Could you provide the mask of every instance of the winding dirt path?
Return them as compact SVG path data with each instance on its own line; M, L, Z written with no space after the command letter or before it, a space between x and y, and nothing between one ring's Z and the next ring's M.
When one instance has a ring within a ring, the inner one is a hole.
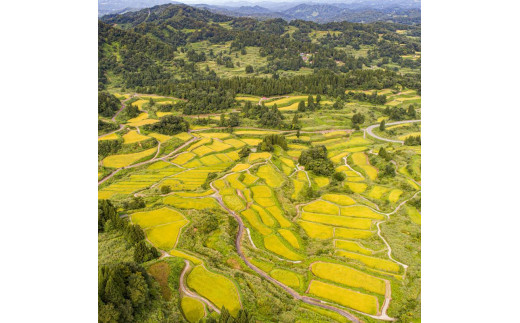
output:
M135 164L116 169L116 170L98 182L98 186L105 182L107 180L114 176L116 173L123 169L129 169L142 166L151 163L161 160L164 161L169 158L174 156L172 155L176 154L179 150L181 150L195 141L200 140L200 138L196 137L194 137L189 140L183 144L172 151L172 152L165 156L158 158L157 157L158 154L160 150L160 142L156 154L152 159L148 160Z
M273 278L250 262L245 256L242 249L242 241L245 229L242 219L233 211L224 204L218 190L213 185L211 181L210 186L215 193L212 195L218 202L224 210L225 210L235 218L239 225L239 229L235 241L235 245L237 252L246 265L265 279L282 288L294 298L303 302L333 311L345 317L351 321L357 323L362 323L359 319L348 312L342 309L326 304L322 301L311 297L301 295L290 287Z
M181 273L179 281L179 289L181 293L186 295L187 296L194 298L202 302L219 314L221 313L220 311L215 305L205 298L191 291L187 286L185 282L186 281L185 277L186 273L190 270L191 265L189 261L188 260L184 260L185 264L185 266Z
M379 127L379 124L375 124L370 126L365 129L365 132L369 135L379 140L389 142L404 144L404 141L385 138L379 136L374 134L373 131L374 128ZM400 124L421 122L421 120L407 120L403 121L399 121L385 124L387 126Z

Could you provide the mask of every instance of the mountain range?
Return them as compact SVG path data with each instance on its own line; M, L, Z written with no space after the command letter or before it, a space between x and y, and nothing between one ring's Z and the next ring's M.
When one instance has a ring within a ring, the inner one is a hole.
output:
M289 2L258 2L252 4L248 2L236 2L224 4L190 4L191 6L207 10L216 13L236 17L251 17L261 20L277 18L281 18L288 21L297 19L324 23L336 21L344 21L366 23L378 21L383 21L407 24L420 24L421 18L420 1L409 0L367 1L354 1L346 3L328 2L324 0L305 3ZM99 16L110 14L123 13L166 3L179 4L180 2L165 0L100 0L99 5Z

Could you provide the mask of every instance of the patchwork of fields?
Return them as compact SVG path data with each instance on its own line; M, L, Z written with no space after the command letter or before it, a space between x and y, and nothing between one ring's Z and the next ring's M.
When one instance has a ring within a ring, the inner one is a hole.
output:
M186 277L186 287L219 309L224 306L234 317L248 300L243 290L255 288L246 280L258 270L303 296L324 302L363 319L387 320L395 314L393 304L407 275L408 267L401 251L393 251L394 236L385 227L396 215L406 218L411 224L420 227L421 220L420 207L406 203L417 197L420 191L420 152L412 147L388 147L397 160L395 177L384 177L376 152L385 144L363 137L362 133L337 129L302 132L297 139L294 130L284 134L289 144L287 150L261 151L255 149L265 135L281 132L270 130L238 128L232 133L221 132L217 129L200 129L171 136L138 131L140 126L158 121L145 111L148 100L141 98L133 103L143 112L125 123L133 130L125 129L98 139L102 141L121 140L126 153L109 155L100 160L100 178L120 168L117 173L99 185L98 198L112 200L132 223L142 226L148 242L169 257L186 259L193 265ZM331 176L318 175L297 164L302 150L324 145L335 172L343 175L341 182ZM199 299L184 295L179 306L186 320L193 322L208 316L213 309ZM297 95L266 100L265 106L277 105L283 112L294 112L299 102L308 98ZM232 216L238 217L246 228L239 243L243 255L257 270L251 270L235 249L236 223ZM127 210L122 205L132 197L141 198L145 206ZM247 157L240 157L239 152L244 146L254 149ZM213 215L217 218L215 226L208 229L205 220ZM236 100L258 102L260 97L240 96ZM217 267L214 259L223 260ZM304 305L323 311L318 306ZM162 150L170 144L170 150Z

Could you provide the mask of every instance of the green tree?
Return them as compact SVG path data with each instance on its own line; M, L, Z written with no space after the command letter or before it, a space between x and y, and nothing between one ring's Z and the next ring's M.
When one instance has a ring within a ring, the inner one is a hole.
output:
M254 72L253 66L249 65L248 64L245 68L245 72L248 74L250 74Z
M301 112L305 112L306 110L305 102L304 101L300 101L300 103L298 105L298 111Z
M385 119L383 119L380 124L379 128L381 131L385 131L386 125Z

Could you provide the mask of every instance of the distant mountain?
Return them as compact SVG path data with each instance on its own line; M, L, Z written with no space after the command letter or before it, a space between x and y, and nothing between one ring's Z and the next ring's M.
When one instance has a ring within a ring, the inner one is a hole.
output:
M412 0L356 0L348 2L338 3L334 0L315 0L311 2L298 4L294 2L256 2L252 5L248 2L236 2L219 5L202 3L190 5L197 8L205 9L214 13L234 17L249 17L261 20L280 18L288 21L297 19L323 23L338 21L344 21L366 23L378 21L384 21L405 24L420 24L421 20L420 1ZM180 2L168 0L100 0L98 16L136 11L143 8L147 8L162 4L180 4Z
M118 14L138 10L143 8L147 8L163 4L180 4L180 2L169 0L98 0L98 15L99 17L110 14Z
M415 24L420 23L420 9L416 8L402 8L398 6L387 6L390 4L385 4L378 8L363 6L360 4L341 4L337 5L325 4L316 4L314 5L304 4L299 5L281 12L285 15L295 19L308 20L321 23L325 23L335 21L343 21L367 23L377 21L387 21L408 24Z

